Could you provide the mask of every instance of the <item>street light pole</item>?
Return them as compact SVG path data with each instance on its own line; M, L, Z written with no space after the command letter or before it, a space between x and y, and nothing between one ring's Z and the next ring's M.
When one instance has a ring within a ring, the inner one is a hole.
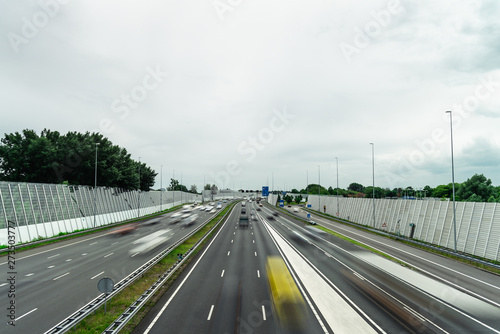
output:
M371 146L372 144L372 165L373 183L372 191L373 211L373 226L375 229L375 191L374 172L374 143L370 143Z
M453 136L452 115L452 111L447 111L445 112L450 114L450 126L451 146L451 151L452 171L452 182L453 202L453 218L454 238L454 251L457 252L457 246L456 225L456 214L455 199L454 170L454 166L453 145Z
M320 165L318 165L318 197L319 195L318 200L318 211L321 212L320 207L320 186L321 188L320 183Z
M94 197L94 223L93 225L95 228L96 224L96 196L97 178L97 155L98 145L99 147L100 143L95 143L95 152L96 150L95 159L95 178Z
M140 217L140 169L141 165L140 161L141 157L139 157L139 170L138 177L139 181L138 192L138 217Z
M338 175L338 157L335 157L336 161L337 171L336 175L337 179L337 217L339 217L339 192Z
M160 213L162 210L162 195L163 191L162 184L162 169L163 165L161 165L160 182Z

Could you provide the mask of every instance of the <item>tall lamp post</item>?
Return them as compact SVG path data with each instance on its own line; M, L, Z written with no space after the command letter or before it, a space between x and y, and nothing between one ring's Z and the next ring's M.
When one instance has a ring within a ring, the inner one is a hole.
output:
M448 111L444 112L450 114L450 126L451 146L451 151L452 171L452 183L453 203L453 218L454 238L454 250L456 253L457 249L457 245L456 226L456 214L455 199L454 170L454 166L453 145L453 136L452 115L452 111Z
M337 185L337 217L339 217L339 192L338 175L338 157L335 157L336 161L337 173L336 171Z
M375 229L375 192L374 173L374 143L370 143L371 146L372 144L372 168L373 182L372 191L373 211L373 226Z
M320 182L320 165L316 165L318 166L318 197L319 195L318 200L318 211L321 212L320 207L320 187L321 189Z
M160 192L161 190L160 195L160 213L162 210L162 195L163 191L162 182L162 169L163 165L161 165L160 182Z
M141 165L140 161L141 157L139 157L139 169L138 178L139 182L138 191L138 217L140 217L140 189L141 191L140 186L140 169Z
M96 225L96 196L97 178L97 154L98 146L101 144L99 143L95 143L95 178L94 197L94 228Z

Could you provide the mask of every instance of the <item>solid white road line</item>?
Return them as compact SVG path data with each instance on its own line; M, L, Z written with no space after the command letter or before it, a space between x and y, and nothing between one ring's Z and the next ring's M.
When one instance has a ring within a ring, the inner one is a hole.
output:
M101 272L98 274L92 277L91 280L92 280L97 277L104 273L104 272L105 271Z

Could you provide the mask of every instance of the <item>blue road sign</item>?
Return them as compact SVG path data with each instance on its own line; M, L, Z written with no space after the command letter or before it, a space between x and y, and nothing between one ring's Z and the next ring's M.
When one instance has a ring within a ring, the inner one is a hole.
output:
M264 197L268 197L269 195L269 187L267 186L263 186L262 189L262 196Z

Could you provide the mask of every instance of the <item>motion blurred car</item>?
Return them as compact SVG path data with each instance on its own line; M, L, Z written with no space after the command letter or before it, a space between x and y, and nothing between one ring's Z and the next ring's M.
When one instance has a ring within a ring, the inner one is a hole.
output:
M293 209L293 213L294 212L298 213L299 212L299 208L298 207L294 207Z
M221 209L222 207L223 206L219 203L216 207L216 209Z
M193 225L196 221L198 217L198 214L193 214L183 219L182 222L184 226L188 226Z
M312 225L317 225L317 223L315 221L311 220L309 220L308 223Z
M179 212L175 212L170 216L168 221L170 224L174 224L178 222L182 219L182 216L183 214Z
M131 233L137 230L138 226L137 223L131 223L113 230L109 233L110 235L117 236L125 235L126 234Z

